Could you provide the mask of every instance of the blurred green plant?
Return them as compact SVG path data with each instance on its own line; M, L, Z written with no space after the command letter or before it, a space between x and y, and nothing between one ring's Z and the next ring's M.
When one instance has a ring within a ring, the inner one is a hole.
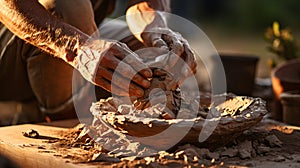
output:
M269 44L267 47L268 50L273 53L280 59L284 61L291 60L291 59L300 58L299 51L296 41L293 36L290 29L288 28L280 29L280 26L278 22L273 22L273 26L268 28L267 29L265 33L265 39ZM273 68L277 66L276 60L272 59L273 60L269 60L268 64Z

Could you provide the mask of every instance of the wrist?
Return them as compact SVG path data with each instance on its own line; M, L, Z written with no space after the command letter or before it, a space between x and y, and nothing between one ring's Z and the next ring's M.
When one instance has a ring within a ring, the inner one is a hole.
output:
M76 59L78 56L82 46L84 46L90 37L84 33L78 32L75 31L74 34L68 35L60 40L61 41L64 41L65 38L66 39L64 43L63 45L63 42L61 42L61 44L66 47L62 47L61 56L62 54L62 59L74 67L77 63L77 59ZM60 43L59 40L58 43Z
M96 74L97 69L99 63L109 48L112 47L113 43L108 41L92 38L90 38L83 44L77 47L77 54L74 58L70 64L81 73L84 78L89 81L93 83L94 77L93 75Z

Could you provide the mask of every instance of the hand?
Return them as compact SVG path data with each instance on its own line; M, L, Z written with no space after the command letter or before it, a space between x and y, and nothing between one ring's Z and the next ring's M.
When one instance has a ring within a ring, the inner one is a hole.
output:
M176 73L179 78L177 83L181 83L186 77L193 75L196 71L196 66L197 66L193 51L191 49L187 41L178 33L173 32L167 25L165 13L161 11L167 11L169 5L168 1L164 1L150 0L150 1L138 3L134 5L127 9L126 14L126 20L129 28L135 37L146 45L150 47L160 47L172 52L178 56L172 56L171 61L169 61L168 66L171 67L177 71ZM178 61L180 57L184 61Z
M115 92L111 94L115 94L121 96L135 96L138 98L144 96L144 89L150 87L150 82L146 79L152 77L152 73L150 69L144 64L139 60L138 56L131 51L125 44L118 42L110 42L102 40L93 40L95 39L89 41L87 44L79 48L78 55L75 59L76 62L75 67L82 74L84 78L92 83L101 87L111 92L113 91ZM133 79L129 79L130 76L133 76Z
M145 30L141 35L141 37L146 45L149 46L155 47L164 48L171 51L178 56L172 57L172 60L168 63L168 67L172 67L176 71L177 75L180 75L179 83L180 83L186 78L196 73L196 67L197 65L195 57L193 52L188 43L186 39L185 39L178 33L172 31L171 29L167 28L156 28L151 25L148 25L148 26ZM185 62L179 61L178 61L180 57Z

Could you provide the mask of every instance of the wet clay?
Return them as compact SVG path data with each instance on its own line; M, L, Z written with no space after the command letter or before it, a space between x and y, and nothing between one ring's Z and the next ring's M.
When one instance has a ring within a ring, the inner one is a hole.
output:
M255 98L242 96L237 96L229 94L215 95L210 94L198 96L193 95L191 90L186 93L178 87L178 79L175 72L168 71L169 61L173 55L168 53L162 54L157 57L153 57L154 54L144 52L144 56L143 61L152 68L153 74L151 81L151 87L145 90L145 96L137 100L132 100L127 97L118 97L116 96L93 103L90 109L94 117L92 125L85 127L83 134L87 134L91 138L104 149L116 157L132 156L141 157L154 155L158 152L162 150L183 144L188 143L201 147L213 149L223 146L231 142L244 131L258 123L267 112L265 106L265 102L259 98ZM205 135L203 140L199 141L199 136L203 129Z

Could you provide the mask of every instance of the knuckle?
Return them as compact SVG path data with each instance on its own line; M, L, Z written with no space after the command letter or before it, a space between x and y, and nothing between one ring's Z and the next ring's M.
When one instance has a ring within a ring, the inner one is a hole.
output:
M164 41L162 39L158 38L154 40L153 39L153 44L152 42L153 46L158 47L166 45Z

